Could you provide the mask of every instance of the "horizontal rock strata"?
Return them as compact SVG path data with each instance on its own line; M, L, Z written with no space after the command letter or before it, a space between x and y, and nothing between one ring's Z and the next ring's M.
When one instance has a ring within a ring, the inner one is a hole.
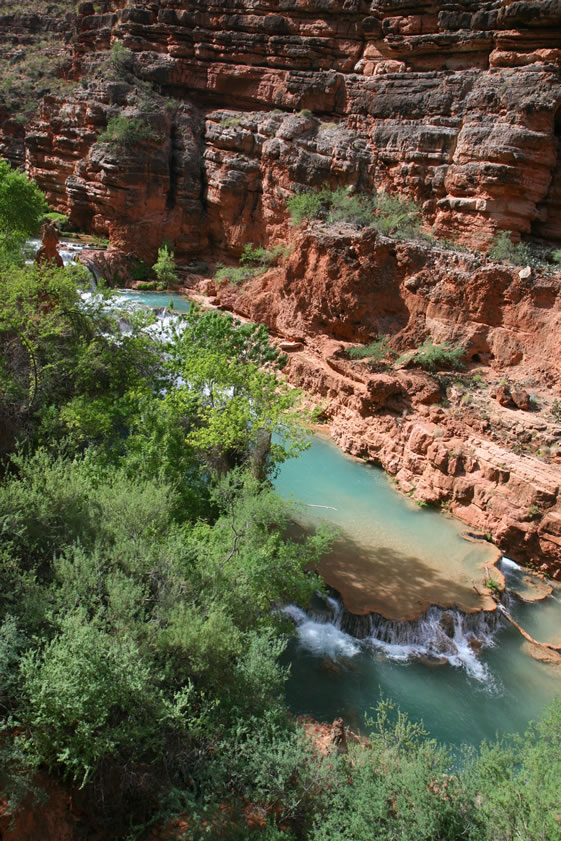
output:
M561 188L558 157L561 96L561 6L553 1L440 3L349 0L264 0L125 2L105 2L103 14L86 2L64 24L74 26L73 50L61 72L80 82L70 95L48 100L35 122L22 133L0 109L2 151L17 161L25 148L27 166L59 209L99 233L108 233L120 248L154 253L163 235L173 240L179 253L199 252L206 236L214 247L239 248L242 233L265 242L281 233L286 222L285 197L298 189L327 182L365 189L384 188L422 201L426 219L437 232L485 246L497 228L561 241ZM99 136L114 115L139 115L155 128L151 141L100 149ZM0 16L0 38L34 29L34 17ZM112 63L110 47L119 43L128 53ZM165 207L159 226L143 222ZM203 237L193 235L193 217L203 230Z

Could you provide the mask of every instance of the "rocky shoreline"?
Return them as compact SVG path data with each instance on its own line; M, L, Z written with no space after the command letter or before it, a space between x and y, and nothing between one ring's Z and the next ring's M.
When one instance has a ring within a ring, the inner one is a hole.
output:
M335 442L346 452L380 465L396 481L396 486L422 504L437 505L490 538L507 557L557 579L561 578L561 424L554 414L561 373L561 356L556 338L561 321L561 287L558 276L521 278L521 270L413 242L395 242L370 231L325 231L321 226L294 233L291 244L293 249L285 264L240 287L215 287L209 279L193 283L213 305L266 324L288 356L286 377L317 400ZM378 372L345 357L350 338L364 342L386 331L397 350L405 351L418 345L428 334L436 341L462 345L466 362L463 372L431 372L393 364ZM508 382L512 394L530 393L532 400L525 410L504 401L500 385Z

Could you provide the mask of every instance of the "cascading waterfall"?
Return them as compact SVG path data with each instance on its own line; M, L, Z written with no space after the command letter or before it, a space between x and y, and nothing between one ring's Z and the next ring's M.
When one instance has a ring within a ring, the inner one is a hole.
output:
M369 650L382 653L387 659L402 662L420 659L464 668L474 679L487 683L492 681L487 665L478 658L479 649L494 646L494 634L503 621L497 611L465 614L458 610L432 607L419 619L412 621L388 620L379 615L356 616L346 611L339 600L329 597L323 609L315 607L307 612L293 605L285 607L283 613L295 622L300 646L316 654L321 654L332 658L353 656Z
M84 251L92 248L92 243L84 243L71 240L60 239L57 248L64 265L67 266L76 262L79 254ZM85 260L80 263L89 274L92 291L95 291L98 282L101 276L100 271L91 260ZM33 264L35 259L35 255L40 248L42 243L41 239L35 238L27 241L26 246L26 252L29 256L26 260L26 264Z

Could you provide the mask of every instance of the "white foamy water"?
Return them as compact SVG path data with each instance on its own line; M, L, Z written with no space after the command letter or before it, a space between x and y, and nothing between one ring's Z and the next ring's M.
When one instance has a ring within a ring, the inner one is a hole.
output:
M296 623L299 645L317 655L327 656L333 659L340 657L352 657L360 652L361 648L359 642L349 635L339 629L334 623L310 618L306 612L295 605L289 605L281 611Z
M282 611L295 622L299 645L317 655L329 656L334 659L341 656L352 657L361 651L367 652L369 648L381 653L390 661L407 662L421 659L465 669L470 676L492 688L495 682L486 664L479 658L478 653L481 649L495 646L494 637L499 618L494 614L482 613L467 615L453 609L430 608L425 615L416 621L404 622L388 620L374 614L356 619L361 635L360 641L350 633L355 617L345 612L337 600L330 598L326 601L329 609L323 614L310 614L295 605L288 606Z
M424 659L436 662L445 662L456 668L464 668L469 675L483 683L492 683L492 677L487 666L478 656L478 651L495 645L494 634L497 622L494 616L484 613L466 616L457 610L443 610L433 607L419 620L412 622L396 622L373 616L371 620L371 633L365 641L391 660L404 661L416 659Z
M63 261L64 265L68 265L76 261L79 254L86 249L99 248L92 243L86 243L63 239L60 239L57 246L57 249ZM27 241L26 246L26 250L29 255L35 255L42 245L42 240L39 238L34 238ZM34 257L29 256L25 263L30 264L34 262Z
M505 556L502 556L500 563L503 572L507 572L509 570L514 570L519 571L522 569L520 565Z

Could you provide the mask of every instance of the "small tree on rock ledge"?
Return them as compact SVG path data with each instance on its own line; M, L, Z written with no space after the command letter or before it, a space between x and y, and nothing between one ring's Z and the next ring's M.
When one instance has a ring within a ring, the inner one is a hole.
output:
M158 258L156 262L152 267L158 280L158 286L163 289L169 288L177 282L177 274L175 265L173 252L169 250L168 246L164 244L158 250Z

